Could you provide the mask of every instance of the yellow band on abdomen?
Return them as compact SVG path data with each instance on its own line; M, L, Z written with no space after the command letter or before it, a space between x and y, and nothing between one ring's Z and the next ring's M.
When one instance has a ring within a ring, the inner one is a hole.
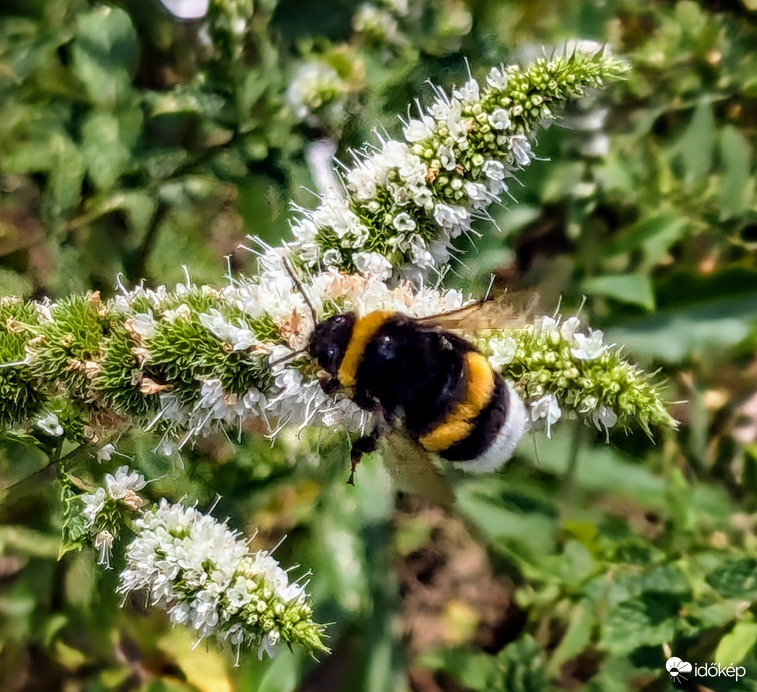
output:
M462 399L439 425L419 440L422 447L431 452L440 452L448 449L454 444L466 438L470 433L473 427L474 420L490 401L495 389L495 376L488 361L482 354L475 352L469 352L465 356L466 391Z
M339 383L344 387L351 387L355 385L357 372L367 346L376 333L384 324L387 320L395 314L393 311L374 311L357 320L353 328L352 334L347 348L338 372Z

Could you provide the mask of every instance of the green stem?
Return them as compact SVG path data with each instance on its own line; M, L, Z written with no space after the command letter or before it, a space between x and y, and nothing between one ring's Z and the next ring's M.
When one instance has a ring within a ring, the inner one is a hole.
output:
M574 498L575 480L579 458L579 452L583 441L584 425L580 420L575 422L569 453L568 462L564 478L563 485L560 513L563 520L567 519L571 512Z

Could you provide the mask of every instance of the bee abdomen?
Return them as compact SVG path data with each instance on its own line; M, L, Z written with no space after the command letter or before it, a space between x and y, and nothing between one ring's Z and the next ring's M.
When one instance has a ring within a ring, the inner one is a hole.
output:
M445 459L455 462L462 468L469 471L480 472L491 471L503 465L512 455L527 426L526 409L520 397L497 375L497 384L494 395L488 406L484 408L476 419L469 435L439 454Z
M520 397L514 393L499 375L493 371L485 357L479 353L473 352L466 355L466 371L467 383L465 395L448 417L419 440L422 446L429 451L435 452L448 461L461 462L460 467L474 471L488 471L502 465L512 454L526 427L526 412Z

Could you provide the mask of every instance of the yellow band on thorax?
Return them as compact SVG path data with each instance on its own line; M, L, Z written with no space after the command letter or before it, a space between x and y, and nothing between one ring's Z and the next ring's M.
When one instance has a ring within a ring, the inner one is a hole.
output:
M376 333L390 317L394 315L394 311L374 311L357 320L353 328L352 334L347 348L338 372L338 380L343 387L351 387L355 385L357 372L367 346Z
M488 361L482 354L475 352L467 352L465 356L465 362L464 367L466 379L466 389L463 397L443 421L429 433L419 439L422 447L431 452L440 452L448 449L454 444L466 438L470 433L473 427L474 420L492 399L496 382L495 375Z

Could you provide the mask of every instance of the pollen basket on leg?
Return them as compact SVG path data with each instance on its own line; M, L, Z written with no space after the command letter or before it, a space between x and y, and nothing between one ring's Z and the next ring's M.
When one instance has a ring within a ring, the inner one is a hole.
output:
M371 340L384 323L396 313L392 311L374 311L359 319L355 324L350 341L339 369L338 378L341 385L345 387L351 387L355 385L357 371L363 358L365 350Z
M467 436L473 427L474 420L490 401L495 389L495 376L486 358L478 352L466 353L465 362L466 390L464 398L459 402L443 422L427 434L420 438L419 442L427 451L434 452L444 451Z

